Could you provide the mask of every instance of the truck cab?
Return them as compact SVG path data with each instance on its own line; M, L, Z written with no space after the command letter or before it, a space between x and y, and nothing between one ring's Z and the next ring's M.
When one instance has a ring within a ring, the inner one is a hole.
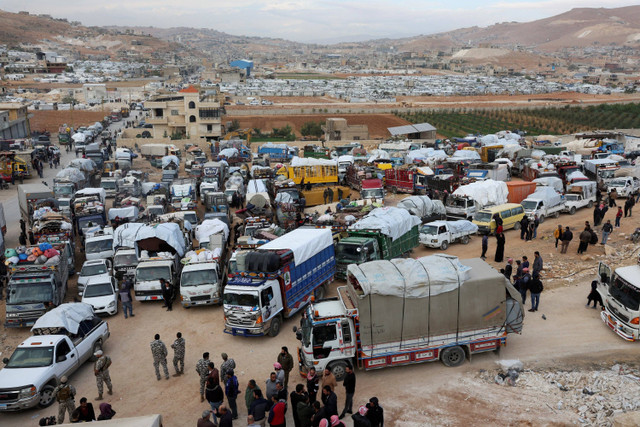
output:
M618 197L623 197L625 198L631 195L636 195L640 190L640 179L634 176L628 176L626 177L620 177L614 178L608 182L607 187L607 193L609 193L615 189Z
M107 259L112 260L114 255L113 244L113 228L109 227L106 227L99 231L85 233L85 255L87 260L102 259Z
M114 275L118 280L122 280L125 275L131 275L135 274L135 269L138 264L138 260L135 249L129 248L118 248L114 254L114 260L113 265Z
M224 290L223 299L226 323L225 330L233 334L239 334L247 336L253 335L257 336L263 335L268 331L270 335L275 336L279 331L282 319L278 315L284 308L278 279L267 279L256 282L248 278L236 278L229 281ZM274 331L271 327L274 321L278 323Z
M337 244L335 252L337 275L342 278L346 272L346 267L350 264L359 264L364 262L382 259L381 251L377 240L372 237L364 237L350 236L341 239Z
M451 195L446 199L446 211L447 219L457 220L462 219L471 220L476 212L481 209L473 198Z
M640 339L640 265L633 265L618 268L614 270L605 263L600 262L598 268L598 285L597 290L601 295L604 302L604 307L601 313L601 318L605 324L611 328L614 332L627 341L636 341Z
M106 193L106 197L110 198L114 198L118 192L118 179L115 177L102 177L100 184L101 188L103 188Z
M224 276L220 267L219 260L210 260L212 261L194 262L188 263L183 267L180 278L180 293L182 305L186 308L197 305L207 305L220 304L222 301L222 291L224 283Z
M141 259L136 268L135 273L135 281L134 285L135 299L139 301L159 300L163 300L160 282L160 278L167 280L172 286L177 287L179 273L178 268L179 264L176 257L152 257L145 259Z
M362 187L360 193L360 195L363 200L367 200L372 203L376 203L383 204L384 200L385 192L383 188L382 180L378 179L363 179L362 182Z

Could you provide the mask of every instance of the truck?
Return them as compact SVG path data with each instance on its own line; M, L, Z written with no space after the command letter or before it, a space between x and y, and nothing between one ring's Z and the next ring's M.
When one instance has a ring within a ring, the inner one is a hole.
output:
M367 370L420 363L439 360L448 367L458 366L474 354L498 350L507 343L508 333L521 333L524 316L520 294L503 275L479 258L459 261L456 257L440 254L414 259L395 259L388 261L376 261L348 267L346 286L337 287L338 297L314 303L306 309L300 328L293 328L301 345L298 349L300 372L304 376L312 366L318 371L329 369L339 382L344 376L346 366L356 366Z
M332 233L327 229L296 229L254 250L242 254L242 259L236 262L245 269L231 274L223 294L223 301L225 324L225 333L244 336L262 336L267 334L273 337L279 334L284 318L290 318L310 303L314 294L318 298L323 298L328 286L333 280L335 272L335 260Z
M362 180L362 187L360 191L360 198L370 203L374 203L383 205L384 203L385 189L384 191L382 180L376 178L372 179L366 179Z
M42 265L34 262L25 260L8 266L9 276L7 287L7 297L5 321L4 327L23 327L32 326L38 318L51 308L58 306L63 303L67 289L67 282L69 274L68 254L64 244L52 245L59 252L59 256L52 258Z
M420 219L412 215L406 210L394 207L375 208L366 216L350 226L347 231L347 236L340 239L336 246L336 277L345 278L347 266L353 263L358 264L369 261L378 260L386 260L399 257L412 251L418 244Z
M487 180L472 183L458 187L446 200L447 219L454 220L464 219L471 220L475 213L486 207L503 204L507 202L508 190L507 184L501 181Z
M86 188L77 191L72 200L71 207L76 228L79 234L83 235L84 229L92 227L107 225L105 204L106 196L105 190L101 188Z
M544 187L537 187L536 191L523 200L521 204L523 207L526 214L532 221L537 214L537 216L540 223L544 222L545 218L552 216L558 219L559 214L565 210L566 206L562 196L552 188L543 186Z
M584 161L584 174L591 179L597 181L599 189L606 189L608 182L615 177L615 171L619 169L618 162L610 159L589 159Z
M87 260L100 259L107 259L112 261L114 256L113 243L114 239L113 234L113 227L100 227L98 226L94 228L87 228L84 233L84 251Z
M476 164L469 166L465 179L468 182L483 181L489 179L497 181L509 181L511 178L507 164L496 162L490 163Z
M408 196L400 201L396 206L399 208L407 210L411 214L419 218L423 224L437 220L442 220L446 219L446 208L440 200L432 200L427 196Z
M33 222L33 214L38 201L54 198L54 192L46 185L38 183L39 184L20 184L18 187L18 198L21 217L27 224L29 226L31 226Z
M94 360L93 354L102 348L110 336L108 324L94 314L91 306L83 303L66 303L48 312L38 319L31 330L33 334L18 345L11 356L3 359L4 367L0 372L0 412L18 411L34 407L46 408L55 402L55 397L52 393L63 376L69 376L89 360Z
M172 144L143 144L140 146L142 158L147 159L156 158L160 159L165 156L170 155L174 155L180 158L181 153L178 147Z
M592 208L596 201L597 183L594 181L582 181L567 185L567 190L564 196L565 204L564 212L574 215L578 209L585 207Z
M444 251L448 248L451 243L460 242L465 245L469 243L471 235L478 231L478 226L467 220L459 220L457 221L434 221L423 225L420 229L420 236L418 241L426 247L433 248L438 248Z
M506 183L508 191L507 202L510 203L521 203L528 196L534 192L536 188L536 183L532 182L524 181L510 181Z
M611 193L614 189L616 192L618 197L628 198L631 195L637 195L640 191L640 179L635 176L622 176L620 177L616 177L610 180L607 184L607 193Z
M69 167L59 171L54 178L53 182L54 194L57 199L71 199L76 191L86 186L87 182L85 174L78 169Z
M598 263L597 290L602 298L604 305L600 314L602 321L618 335L627 341L634 342L640 340L640 264L619 267L614 270L607 264L603 262Z
M191 210L195 209L197 199L196 198L196 190L195 183L188 179L181 179L177 180L174 180L170 187L170 192L171 198L170 202L175 210Z
M84 152L86 158L93 160L100 175L104 165L105 158L105 154L99 143L92 143L87 145L86 146Z
M425 194L427 187L427 174L422 173L417 169L394 168L385 170L385 185L393 194L400 192L412 194Z
M296 147L290 147L285 144L275 144L268 142L258 147L258 155L263 156L268 156L270 161L282 162L286 162L291 160L295 155L296 157L298 151Z

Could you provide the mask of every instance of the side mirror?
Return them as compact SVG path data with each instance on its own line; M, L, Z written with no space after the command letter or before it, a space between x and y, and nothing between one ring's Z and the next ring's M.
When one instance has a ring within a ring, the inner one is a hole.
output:
M296 333L298 330L297 326L293 326L293 328L292 328L294 333Z
M3 358L2 360L4 364L8 364L9 360L9 358L5 358L7 357Z

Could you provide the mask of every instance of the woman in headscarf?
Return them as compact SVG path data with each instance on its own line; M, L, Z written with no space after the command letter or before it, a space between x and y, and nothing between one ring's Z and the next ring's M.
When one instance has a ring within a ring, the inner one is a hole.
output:
M504 252L505 238L503 233L499 233L497 234L496 235L496 243L495 262L503 262Z
M101 414L98 416L98 420L109 420L113 418L116 414L116 412L114 411L109 403L103 402L99 406Z

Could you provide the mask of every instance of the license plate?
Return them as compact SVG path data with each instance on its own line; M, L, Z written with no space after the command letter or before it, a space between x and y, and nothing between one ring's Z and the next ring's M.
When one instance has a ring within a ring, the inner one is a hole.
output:
M0 404L0 410L5 409L7 409L7 404Z
M194 304L199 305L205 304L208 302L206 301L197 301L195 302L194 303Z
M244 331L234 328L233 327L233 332L234 336L236 334L242 334L243 332Z

